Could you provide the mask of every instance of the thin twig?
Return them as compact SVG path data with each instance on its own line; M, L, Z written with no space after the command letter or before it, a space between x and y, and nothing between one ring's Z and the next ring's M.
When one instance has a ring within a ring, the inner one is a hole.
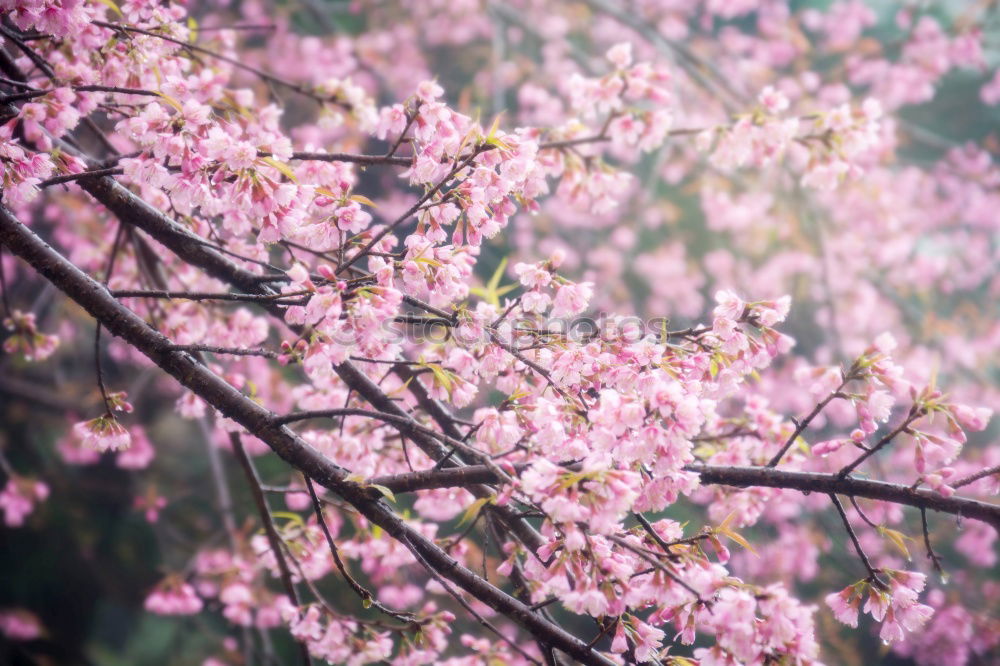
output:
M304 476L306 486L311 499L316 517L327 542L334 561L337 568L354 592L361 598L364 605L373 607L387 615L408 622L414 622L416 618L411 614L390 609L377 600L373 594L359 583L347 570L324 516L321 502L311 480L308 476Z
M337 268L336 274L339 274L370 253L374 246L386 236L420 210L421 207L435 195L463 169L470 165L479 154L493 148L491 144L483 144L478 146L463 160L454 166L444 178L421 197L405 212L390 224L377 233L373 237L360 251Z
M805 418L800 421L796 421L796 428L779 451L773 456L766 466L769 467L776 467L784 455L794 444L799 437L808 427L811 423L833 399L844 396L841 392L845 385L850 381L851 374L843 375L843 379L840 385L820 402L816 404L814 408Z
M3 247L0 245L0 301L2 301L5 316L9 318L12 314L12 310L7 289L5 274L3 267Z
M239 69L249 72L266 81L281 86L315 100L321 102L335 103L346 108L350 108L348 104L332 98L323 97L308 89L298 84L288 81L277 76L215 51L162 34L128 25L108 22L93 19L92 24L116 31L140 34L160 39L177 45L192 52L200 53L227 63Z
M925 411L913 404L906 418L895 428L880 439L875 445L868 449L856 459L838 472L839 478L845 478L856 468L866 460L890 443L900 434L906 431L912 423L924 415Z
M634 553L655 568L663 573L673 581L692 594L699 603L707 606L711 603L702 597L699 592L684 581L675 573L662 562L641 548L636 547L625 539L614 535L608 535L607 539Z
M290 601L294 606L299 607L299 598L294 585L291 574L281 548L281 538L274 525L269 506L262 490L259 476L242 443L241 436L237 433L230 433L230 442L234 452L242 467L278 568L281 582ZM312 662L306 643L297 639L302 657L303 663L309 666Z
M436 581L471 615L483 626L500 638L531 663L541 666L540 662L533 658L512 640L506 636L496 627L479 613L452 587L450 583L446 580L427 562L414 545L404 538L404 542L415 558Z
M927 556L931 561L936 571L942 576L944 576L944 572L939 558L933 549L930 538L929 529L926 513L926 509L920 508L921 515L922 529L924 541L927 552Z
M868 579L880 587L884 589L888 587L878 576L879 570L874 568L863 549L853 528L850 523L845 510L838 497L834 493L830 493L829 496L837 510L858 555L869 574Z
M982 479L993 475L1000 474L1000 465L997 465L990 468L984 469L969 475L951 484L951 487L956 489L970 484Z

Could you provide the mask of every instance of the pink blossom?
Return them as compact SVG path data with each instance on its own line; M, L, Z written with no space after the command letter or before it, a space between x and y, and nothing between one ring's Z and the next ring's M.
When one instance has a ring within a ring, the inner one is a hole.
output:
M836 619L840 622L854 628L858 627L859 603L860 600L854 587L850 586L837 593L831 593L825 597L825 602L832 610Z
M626 69L632 62L632 45L626 41L613 46L606 52L605 56L617 69Z
M838 450L845 444L851 443L851 440L845 439L833 439L831 440L826 440L815 444L810 448L814 456L825 457Z
M558 288L553 302L552 315L556 317L579 314L585 310L593 293L593 286L591 282L562 284Z
M767 86L761 92L757 98L760 103L768 113L775 114L782 112L788 109L789 105L789 100L784 94L777 90L772 86Z
M41 622L35 614L25 609L16 608L0 610L0 632L8 639L12 641L28 641L36 639L43 635L43 628Z
M50 357L58 347L60 341L58 336L43 334L37 330L34 313L23 313L18 310L14 310L3 321L4 328L13 333L4 341L3 350L10 354L20 353L26 361L43 361Z
M985 429L993 413L992 409L984 407L971 407L964 405L954 404L950 406L950 411L957 421L966 429L970 431L981 431Z
M10 476L0 495L0 508L4 513L4 522L9 527L19 527L23 525L26 517L35 509L35 503L44 501L49 495L49 488L44 482L12 476Z
M73 428L74 433L84 446L101 452L125 450L131 445L131 437L129 433L110 412L102 416L86 421L76 423Z
M193 587L185 582L168 578L150 593L144 603L145 609L150 612L162 615L187 615L199 613L203 606L203 602L196 594Z

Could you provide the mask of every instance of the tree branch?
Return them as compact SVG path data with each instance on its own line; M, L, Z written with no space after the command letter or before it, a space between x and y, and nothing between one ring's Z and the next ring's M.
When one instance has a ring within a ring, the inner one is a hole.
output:
M944 496L933 491L916 489L900 484L820 473L781 470L763 467L690 465L684 469L700 474L702 484L742 487L770 487L808 492L838 493L849 496L862 497L933 510L983 521L1000 531L1000 506L969 498ZM424 489L463 486L470 484L496 482L496 478L486 466L471 465L466 467L431 470L372 478L370 482L387 487L395 493L410 492ZM518 473L528 466L522 463L514 466Z
M274 525L269 506L263 492L259 476L242 443L241 436L237 433L230 433L230 441L234 452L243 470L267 537L272 552L279 570L281 583L292 604L299 606L299 599L286 561L282 551L282 540ZM309 666L312 662L306 643L297 639L303 662Z
M375 490L348 480L349 471L333 463L288 429L275 423L274 414L241 393L187 353L173 350L171 341L114 299L105 288L81 271L22 224L5 207L0 207L0 242L21 258L99 321L113 334L122 338L203 400L262 440L281 458L351 504L372 523L379 526L390 536L407 545L416 557L425 559L441 575L496 611L504 615L536 637L562 650L582 663L606 666L614 663L562 628L541 618L526 605L476 575L398 517Z
M840 516L846 530L860 559L868 572L868 579L879 587L884 589L888 587L878 576L879 570L874 568L862 547L845 511L844 507L835 493L830 493L829 496L837 511Z
M216 250L205 245L204 240L189 231L118 183L110 176L80 180L83 188L113 213L122 222L140 228L165 246L186 262L201 269L210 276L228 283L244 293L275 295L274 291L261 281L261 277L235 264ZM368 377L349 361L334 366L335 371L344 382L380 412L413 421L411 417L403 410ZM545 541L531 525L519 518L507 507L496 507L496 514L517 537L533 551L537 550ZM418 432L411 437L424 453L436 461L449 456L449 450L437 438ZM423 406L430 406L430 397L421 398L423 390L418 382L411 382L411 389ZM492 490L484 486L475 486L468 489L479 498L494 494ZM283 320L284 311L273 302L264 306L271 315ZM452 455L446 464L449 468L463 465L461 457ZM440 407L431 412L432 417L442 420L446 412Z

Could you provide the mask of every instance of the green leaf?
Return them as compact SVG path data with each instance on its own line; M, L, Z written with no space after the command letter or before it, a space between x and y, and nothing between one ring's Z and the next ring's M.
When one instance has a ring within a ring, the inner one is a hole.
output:
M507 143L496 137L491 137L486 139L485 138L485 142L490 145L494 146L502 150L506 151L510 151L510 145Z
M296 513L288 511L273 511L271 515L275 518L284 518L301 527L305 527L305 523L302 517Z
M428 363L423 366L430 369L434 375L436 381L450 394L454 386L454 380L449 372L436 363Z
M500 282L503 277L505 269L507 265L508 259L504 257L484 287L474 287L470 289L470 292L480 297L485 301L495 307L499 307L499 302L501 297L517 288L520 284L516 283L501 287Z
M440 262L429 258L423 257L415 257L413 260L420 263L424 263L436 267L441 267L443 264Z
M498 286L508 262L508 258L504 257L500 262L487 284L487 288L492 291L496 289Z
M575 472L564 475L562 480L560 481L559 486L562 490L565 490L580 482L590 478L590 477L587 473L579 472Z
M497 297L501 297L512 291L516 289L520 285L516 284L509 284L498 288L495 292Z
M291 168L286 164L280 161L270 157L263 157L259 159L265 163L281 172L284 175L291 181L297 183L298 180Z
M377 484L368 484L368 486L377 490L391 502L396 503L396 499L393 492L390 489L383 485Z
M119 16L123 16L123 14L119 7L111 0L95 0L98 2L106 6Z
M743 536L733 531L728 531L724 533L728 538L737 543L744 548L755 555L759 556L755 550Z
M912 558L906 544L906 540L914 541L912 538L899 531L881 526L878 526L879 533L884 537L888 538L893 545L905 556L908 561Z
M500 122L503 112L501 111L494 119L488 132L485 138L489 140L494 138L499 128Z
M738 544L756 556L760 556L743 536L733 530L730 526L736 514L735 510L729 514L720 526L716 528L715 532L722 534Z
M373 208L377 208L376 204L368 198L363 195L359 194L354 194L350 196L350 200L369 206Z
M466 509L459 523L459 526L466 524L477 517L479 513L486 505L495 503L495 496L488 496L476 500Z
M175 99L164 93L157 91L154 93L175 109L180 113L183 113L183 108L181 104Z

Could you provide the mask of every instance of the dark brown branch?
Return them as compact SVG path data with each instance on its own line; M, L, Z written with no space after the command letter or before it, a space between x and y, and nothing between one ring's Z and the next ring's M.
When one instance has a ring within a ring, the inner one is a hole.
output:
M113 213L120 221L143 230L187 262L199 267L210 276L230 283L245 293L261 293L261 277L234 264L216 249L207 245L205 240L192 233L121 185L109 176L80 179L81 187Z
M952 487L956 489L965 486L992 475L1000 474L1000 465L997 465L990 468L984 469L969 475L955 482Z
M672 550L672 545L678 545L666 542L655 530L650 522L643 516L641 512L632 513L646 533L656 542L668 557L674 557ZM701 538L707 538L707 535L700 535L696 537L689 539L692 543Z
M280 299L289 298L294 298L298 293L264 295L260 294L249 294L218 292L197 292L150 290L112 290L112 295L117 298L150 298L170 300L187 300L194 301L215 300L241 302L266 302L271 303L276 302L281 303Z
M789 471L750 467L696 466L686 468L700 474L702 483L747 487L755 486L772 487L810 492L839 493L933 510L983 521L1000 531L1000 506L973 499L954 496L946 497L934 491L913 489L909 486L882 481L839 476L835 474Z
M281 458L352 505L372 523L379 526L391 537L405 544L416 557L422 558L447 579L499 613L504 615L536 637L556 647L582 663L609 666L612 662L560 627L537 615L526 605L476 575L397 516L379 495L366 486L348 480L349 471L333 463L288 429L274 422L274 414L241 393L187 353L172 350L170 340L150 327L144 320L115 300L107 290L68 261L0 206L0 242L82 307L113 334L120 337L206 402L262 440Z
M290 159L308 161L341 162L355 163L368 166L377 165L390 165L406 167L412 165L412 158L387 155L371 155L339 153L305 152L293 152Z
M123 173L123 169L119 167L111 167L107 168L95 169L85 171L78 173L74 173L57 176L41 181L38 185L39 188L44 188L55 185L76 181L85 178L106 175L119 175Z
M493 633L526 659L532 663L540 666L539 662L528 654L512 640L505 635L495 626L474 609L440 574L426 559L422 557L416 549L410 548L417 560L434 579L480 624ZM589 644L586 648L590 649Z
M172 345L172 350L192 353L201 352L205 352L220 355L251 356L256 356L274 359L280 358L281 354L270 350L263 349L235 348L207 345Z
M300 421L323 418L335 418L347 416L359 416L377 420L396 425L409 425L411 419L391 414L386 414L361 408L333 408L335 409L295 412L275 418L275 423L283 425Z
M80 85L78 86L70 86L71 89L78 92L102 92L145 96L160 97L159 93L153 91L142 89L123 88L110 86L98 85ZM24 92L11 94L0 98L0 104L28 100L43 96L55 92L55 89L32 89Z
M871 519L869 519L862 509L856 498L852 494L849 498L850 501L855 510L865 523L874 529L878 529L879 525L878 527ZM925 510L921 509L922 513Z
M50 65L34 50L22 40L18 36L17 34L0 24L0 33L18 47L47 78L54 80L56 76Z
M845 477L870 457L892 442L898 435L906 431L912 423L920 418L926 413L924 409L914 404L909 411L906 418L892 430L881 438L875 445L868 449L852 462L838 472L838 476Z
M954 496L946 497L934 491L915 489L905 485L851 477L840 478L837 474L830 474L782 470L760 467L689 465L686 470L700 474L702 484L721 485L740 487L772 487L806 492L839 493L933 510L983 521L1000 530L1000 506L973 499ZM375 478L370 481L387 487L395 493L408 492L433 488L452 487L495 482L496 478L486 467L478 465L465 467L423 471ZM515 470L521 471L527 467L524 463L515 465Z

